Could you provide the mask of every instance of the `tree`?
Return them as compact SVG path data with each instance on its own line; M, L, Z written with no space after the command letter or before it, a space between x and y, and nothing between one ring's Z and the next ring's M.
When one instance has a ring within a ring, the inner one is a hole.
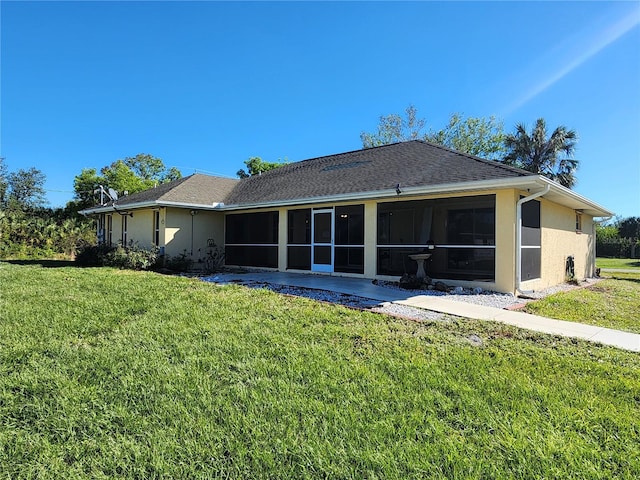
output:
M617 222L618 231L621 238L628 238L634 240L640 239L640 217L628 217L621 220Z
M283 166L288 162L267 162L263 161L260 157L252 157L244 162L248 170L241 169L237 171L236 175L240 178L247 178L254 175L260 175L260 174L277 168Z
M545 176L568 188L572 188L576 183L575 173L578 167L579 161L572 158L577 141L577 133L562 126L557 127L550 136L547 136L546 121L540 117L529 135L524 124L518 124L514 133L506 136L504 141L507 153L504 158L504 163L521 168L525 170Z
M8 168L5 163L3 157L0 157L0 208L3 208L6 204L6 196L8 189Z
M46 180L45 175L39 170L33 167L27 170L22 169L8 174L7 183L7 204L9 208L25 210L40 208L46 204L44 185Z
M105 189L112 188L121 195L125 192L130 194L151 188L158 184L164 183L181 178L182 174L177 168L173 167L167 169L161 159L148 154L140 154L133 157L128 157L116 161L100 170L100 175L95 168L83 169L74 179L74 199L78 208L87 208L96 204L98 198L94 192L101 184Z
M465 119L461 114L455 112L451 115L448 123L443 129L436 131L431 130L427 133L422 132L427 122L417 116L417 109L411 104L405 111L405 115L392 114L380 117L377 132L373 133L362 132L360 136L364 149L394 143L419 139L444 146L462 153L478 156L489 159L501 159L504 152L504 142L503 123L492 116L487 119L478 117L469 117Z
M439 144L454 150L487 159L495 160L502 159L505 151L503 127L503 123L492 116L487 119L478 117L469 117L465 119L459 113L455 113L450 116L449 123L444 128L436 132L431 132L424 138L432 143Z
M413 105L409 105L405 111L405 118L397 114L392 114L380 117L376 133L371 133L361 132L360 136L364 149L405 141L420 139L424 139L425 135L420 132L425 126L425 120L417 118L417 110Z

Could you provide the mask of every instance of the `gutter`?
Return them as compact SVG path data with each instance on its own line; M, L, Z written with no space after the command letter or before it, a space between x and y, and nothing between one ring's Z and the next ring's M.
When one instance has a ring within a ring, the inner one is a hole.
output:
M548 193L552 187L550 183L545 186L544 190L535 193L523 198L519 199L516 205L516 260L515 289L516 293L530 293L521 290L521 276L522 236L521 227L522 229L522 205L534 199L542 196Z
M80 214L85 215L100 213L108 213L112 212L117 208L127 210L143 208L173 207L182 208L189 208L203 210L219 210L225 204L219 203L214 203L210 205L191 203L168 201L146 201L144 202L138 202L122 205L112 204L114 205L108 205L86 209L79 211Z

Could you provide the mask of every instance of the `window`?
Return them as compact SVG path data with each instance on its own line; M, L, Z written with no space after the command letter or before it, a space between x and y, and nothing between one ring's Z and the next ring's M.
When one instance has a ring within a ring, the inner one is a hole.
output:
M153 213L153 244L158 247L160 246L160 211L156 209Z
M278 211L243 214L230 214L226 216L225 242L226 264L233 265L278 268L278 224L279 220Z
M582 232L582 215L578 212L576 212L575 217L575 226L576 232Z
M128 219L128 215L124 214L121 218L122 218L121 223L122 221L122 232L121 241L123 246L127 246L127 235Z
M523 204L521 213L522 217L521 238L521 280L524 281L541 277L541 233L540 210L540 202L536 200L532 200Z
M106 218L106 244L109 246L113 245L112 244L113 222L113 216L111 215L107 215Z
M97 231L98 243L100 244L104 244L105 242L105 214L101 214L98 218L97 225Z

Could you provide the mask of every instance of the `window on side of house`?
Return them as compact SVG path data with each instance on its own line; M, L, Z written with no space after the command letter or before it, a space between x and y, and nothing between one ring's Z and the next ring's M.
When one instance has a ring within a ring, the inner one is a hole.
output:
M128 219L128 215L124 214L126 215L122 215L122 221L121 219L122 225L122 233L121 237L122 245L126 247L127 245L128 239L127 235Z
M160 211L156 209L153 213L153 244L157 247L161 246L160 245Z
M522 204L521 251L521 280L523 281L540 278L541 274L541 205L539 201L534 200Z
M576 212L575 215L575 229L577 233L581 233L582 231L582 216L580 212Z
M105 242L105 214L100 214L98 218L97 224L96 226L98 242L100 244L104 244Z
M111 215L107 215L106 218L106 242L107 246L111 246L112 245L113 223L113 216Z

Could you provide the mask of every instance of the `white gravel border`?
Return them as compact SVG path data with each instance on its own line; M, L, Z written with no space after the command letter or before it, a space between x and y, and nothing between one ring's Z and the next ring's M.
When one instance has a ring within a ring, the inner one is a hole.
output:
M415 307L407 306L389 302L382 302L364 297L325 290L255 281L247 281L235 282L221 281L217 275L198 277L204 281L222 285L233 283L241 284L250 288L265 288L281 294L297 296L324 302L342 305L347 307L375 312L418 321L441 321L447 316L441 313ZM391 282L376 282L381 287L400 290L404 292L410 292L414 295L437 296L443 296L450 300L463 302L503 309L516 308L530 301L556 293L592 285L596 283L601 279L589 279L578 285L566 283L528 294L526 298L520 298L513 295L477 289L467 289L460 287L455 287L450 293L433 290L406 290Z

